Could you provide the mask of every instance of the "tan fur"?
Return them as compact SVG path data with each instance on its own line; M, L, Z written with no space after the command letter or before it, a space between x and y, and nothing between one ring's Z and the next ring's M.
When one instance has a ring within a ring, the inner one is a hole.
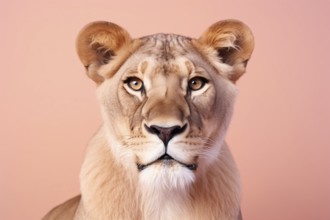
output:
M235 82L244 72L253 49L253 37L249 28L241 22L233 20L228 20L214 23L198 40L172 34L157 34L133 40L127 31L115 24L106 22L94 22L85 27L78 36L77 43L78 54L87 71L88 76L98 84L97 93L101 108L104 124L89 143L80 176L81 195L53 209L43 219L105 220L114 219L151 220L155 219L166 220L198 220L202 219L217 220L240 220L240 190L239 175L233 159L224 139L231 118L236 93ZM134 90L129 83L143 82L141 90ZM190 83L200 83L194 85L202 85L195 90L190 87ZM164 157L165 152L170 159Z

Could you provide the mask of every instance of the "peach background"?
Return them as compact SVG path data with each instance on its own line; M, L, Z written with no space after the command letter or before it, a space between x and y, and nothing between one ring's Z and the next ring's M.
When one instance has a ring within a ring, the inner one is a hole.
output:
M130 1L126 0L111 1L63 0L49 1L35 0L25 1L14 0L8 1L0 0L0 60L1 64L0 95L0 220L39 219L52 207L79 192L78 176L86 144L101 123L100 115L94 92L95 86L84 74L84 70L75 53L75 37L83 25L96 20L107 20L120 24L136 37L157 32L172 32L197 37L215 21L228 18L241 19L253 29L256 40L256 48L248 67L248 72L238 83L240 90L235 113L227 139L231 147L241 172L244 192L242 206L245 220L330 220L330 214L330 55L330 3L325 0L286 1L238 0L234 1L206 0L169 0L165 1L149 0Z

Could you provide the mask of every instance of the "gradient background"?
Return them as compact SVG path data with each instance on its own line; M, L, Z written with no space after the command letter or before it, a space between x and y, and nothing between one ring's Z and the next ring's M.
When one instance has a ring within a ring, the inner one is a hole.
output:
M298 1L255 1L239 0L234 1L206 0L168 0L110 1L64 0L48 1L36 0L24 1L14 0L8 1L0 0L0 60L1 64L0 89L0 220L39 219L52 207L79 192L78 176L87 142L102 123L94 91L96 85L84 75L84 70L75 53L75 39L79 30L87 23L97 20L108 20L125 27L134 38L158 32L170 32L197 37L210 25L216 21L228 18L240 19L250 26L255 35L256 47L245 76L237 83L240 91L234 116L227 139L230 145L241 172L243 187L242 210L246 220L330 220L330 56L330 4L328 0Z

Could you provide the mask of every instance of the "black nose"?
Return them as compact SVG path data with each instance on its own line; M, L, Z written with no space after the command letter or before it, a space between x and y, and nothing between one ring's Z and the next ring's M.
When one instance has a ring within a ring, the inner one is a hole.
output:
M166 147L168 143L170 139L171 139L176 135L183 133L187 126L186 123L183 127L179 126L166 127L162 127L155 125L153 125L149 127L146 124L145 126L146 130L151 133L154 134L156 134L163 142Z

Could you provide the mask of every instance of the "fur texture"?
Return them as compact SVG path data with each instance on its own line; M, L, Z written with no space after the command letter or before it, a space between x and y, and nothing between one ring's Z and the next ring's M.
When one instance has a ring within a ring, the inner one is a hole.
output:
M108 219L161 220L198 220L202 219L227 220L240 220L240 188L238 172L228 147L225 142L225 136L232 114L236 91L235 83L244 72L253 49L253 37L249 28L241 22L233 20L219 21L205 31L198 40L173 34L157 34L133 40L124 29L115 24L106 22L97 22L89 24L80 33L77 40L77 48L78 54L87 71L88 76L98 84L97 95L101 108L104 124L93 138L88 146L80 177L81 187L81 195L53 209L43 219L104 220Z

